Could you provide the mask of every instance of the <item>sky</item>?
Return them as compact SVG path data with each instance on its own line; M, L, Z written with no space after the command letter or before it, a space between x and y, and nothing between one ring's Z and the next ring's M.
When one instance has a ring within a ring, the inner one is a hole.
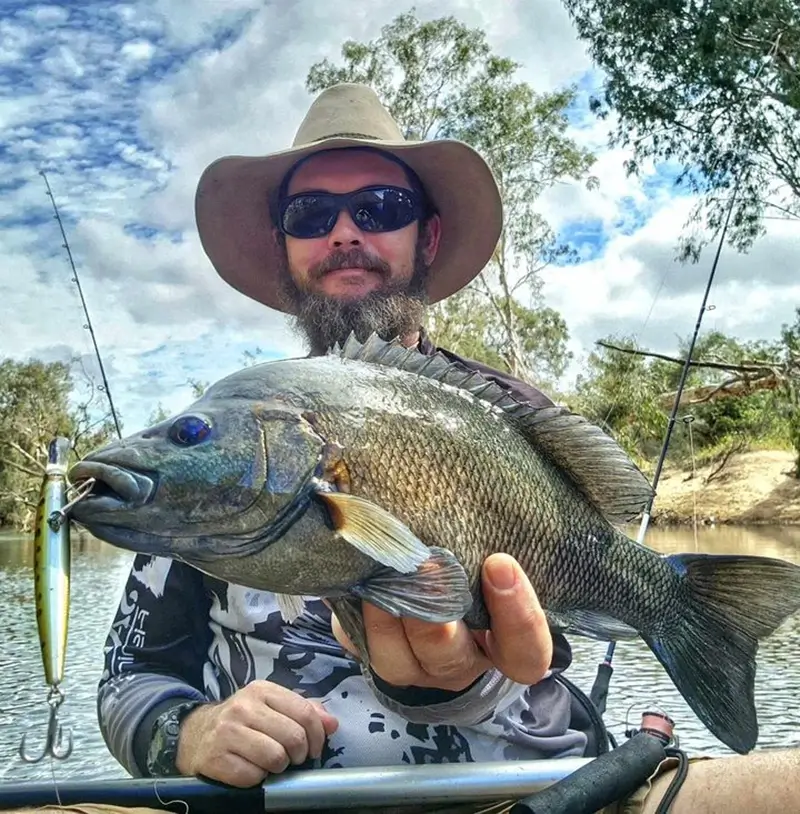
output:
M260 349L262 359L303 354L306 348L281 315L245 298L218 278L196 235L193 203L196 181L209 162L228 154L260 155L288 146L312 99L303 86L309 66L326 56L337 62L344 40L369 40L411 3L400 0L330 4L329 0L159 0L38 3L3 0L0 40L0 358L59 360L81 355L89 379L98 384L96 362L63 242L41 172L45 172L63 221L115 403L128 433L143 428L158 403L173 414L192 402L190 380L212 382L242 366L244 351ZM642 347L669 353L694 327L712 255L709 251L697 266L675 263L675 249L692 201L674 190L669 169L655 165L637 179L624 174L625 151L607 148L608 123L595 121L585 102L601 83L559 0L508 0L493 7L484 0L418 0L413 6L422 20L452 14L469 26L482 26L494 51L522 63L518 76L542 93L570 85L579 88L569 134L596 153L597 190L563 181L541 196L536 208L579 254L579 262L545 271L543 297L566 318L574 360L561 385L569 387L596 340L611 333L633 335ZM770 220L767 235L746 256L724 249L703 328L727 331L741 338L774 338L800 302L800 225Z

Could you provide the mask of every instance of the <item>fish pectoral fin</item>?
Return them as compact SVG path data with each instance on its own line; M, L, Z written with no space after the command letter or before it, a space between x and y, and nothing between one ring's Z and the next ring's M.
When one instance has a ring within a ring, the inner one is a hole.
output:
M584 610L573 610L557 612L546 609L545 614L551 628L557 632L570 633L602 641L614 641L627 639L638 638L639 634L636 629L603 612Z
M274 595L282 617L286 622L290 624L296 620L303 612L305 607L305 599L301 596L275 593Z
M471 607L473 600L467 574L458 560L449 550L431 546L429 559L420 565L414 573L404 575L386 567L350 589L355 595L397 617L410 617L433 623L444 623L461 619Z
M430 557L430 549L399 520L390 513L370 501L355 495L329 491L317 491L317 495L327 506L334 526L339 534L349 543L363 553L385 566L401 573L412 573Z

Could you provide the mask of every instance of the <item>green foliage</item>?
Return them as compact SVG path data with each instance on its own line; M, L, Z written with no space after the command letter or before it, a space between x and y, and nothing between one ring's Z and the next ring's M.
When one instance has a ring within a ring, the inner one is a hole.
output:
M685 383L684 395L695 393L695 403L683 403L676 414L676 425L670 441L670 459L688 465L722 455L731 450L741 451L760 446L796 448L800 460L797 430L797 364L800 360L796 343L800 342L800 319L792 326L784 326L780 340L743 342L715 330L701 334L694 348L692 360L730 365L759 365L779 371L780 386L755 390L744 395L720 395L719 386L731 382L734 372L705 367L691 367ZM682 364L599 346L588 358L586 373L579 377L571 406L605 428L637 461L646 466L658 457L682 373ZM632 339L623 337L603 340L622 349L637 349ZM685 357L689 349L689 337L680 341L676 358Z
M633 458L642 463L657 456L667 425L667 415L659 403L659 397L669 385L671 371L666 363L599 347L588 356L586 373L577 376L575 396L570 401L571 408L605 429ZM636 349L636 344L631 337L607 337L605 341L623 348Z
M6 359L0 362L0 525L28 529L31 523L40 485L49 442L55 435L64 435L72 440L74 454L78 457L109 439L114 426L106 412L99 418L94 417L95 407L105 409L102 393L89 381L79 388L73 378L71 365L60 362L46 363L35 359L23 362Z
M582 38L588 43L591 56L605 76L603 97L593 100L593 109L604 118L612 114L616 123L612 142L633 148L629 170L634 173L650 159L676 162L684 167L677 182L703 196L691 219L698 223L704 220L712 237L686 236L681 253L682 259L696 259L707 240L713 238L722 225L737 178L742 181L733 211L729 241L743 251L762 233L764 215L800 218L800 7L795 0L669 0L563 0Z
M568 248L558 243L551 229L535 209L536 199L555 182L569 178L595 184L596 180L587 176L595 158L566 135L566 111L574 98L574 89L541 94L515 77L520 64L492 53L482 30L468 28L452 16L421 22L412 11L398 15L372 43L346 42L342 48L342 66L325 59L311 67L305 84L312 94L341 81L366 83L373 87L409 139L450 138L462 140L477 149L491 166L501 192L505 209L504 230L492 262L474 284L456 300L434 306L430 321L436 343L469 355L463 349L470 346L474 358L489 359L519 377L540 382L561 374L569 360L567 327L561 316L543 306L537 273L552 261L571 257ZM471 311L464 325L454 328L454 314Z
M170 413L164 408L163 404L159 401L154 410L149 415L147 421L147 426L153 426L162 422L170 417Z

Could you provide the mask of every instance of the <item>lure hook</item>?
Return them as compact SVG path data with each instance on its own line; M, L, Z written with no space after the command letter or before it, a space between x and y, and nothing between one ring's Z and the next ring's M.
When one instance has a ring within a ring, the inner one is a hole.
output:
M48 757L59 760L64 760L70 756L73 747L72 736L68 729L65 734L62 726L58 720L58 711L65 698L64 693L55 685L50 691L47 700L49 707L49 714L46 739L43 749L39 755L33 756L25 750L27 733L23 734L19 748L19 753L22 760L28 763L38 763Z

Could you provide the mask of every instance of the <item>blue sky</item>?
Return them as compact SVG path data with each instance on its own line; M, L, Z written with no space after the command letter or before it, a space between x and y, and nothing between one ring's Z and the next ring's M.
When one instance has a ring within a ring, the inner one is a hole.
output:
M326 56L336 59L344 39L368 39L412 3L398 0L340 4L333 15L328 0L296 0L292 3L245 0L143 0L139 2L39 3L4 0L0 31L0 315L0 356L54 359L82 353L89 375L97 375L76 291L39 170L46 171L65 224L107 370L112 393L129 432L140 428L158 403L175 412L190 400L189 378L210 382L240 367L244 351L260 347L265 358L305 352L282 316L246 299L219 280L199 244L194 227L193 198L197 178L208 163L225 154L262 154L288 145L311 99L303 87L308 66ZM580 255L578 264L546 270L544 293L548 304L562 311L571 332L575 374L594 340L611 331L636 335L642 345L667 351L693 327L699 304L698 288L711 258L692 268L673 263L674 250L692 201L673 190L674 167L650 167L642 178L627 178L623 168L626 152L606 148L607 123L598 123L585 103L599 81L558 0L511 0L493 7L481 0L425 0L413 4L423 19L452 13L467 24L483 26L494 49L524 64L520 75L540 91L575 83L580 94L569 116L574 137L596 151L599 189L588 191L580 183L560 183L538 201L539 210ZM748 257L725 251L707 325L746 337L772 336L800 302L800 232L797 225L774 221L767 236Z

